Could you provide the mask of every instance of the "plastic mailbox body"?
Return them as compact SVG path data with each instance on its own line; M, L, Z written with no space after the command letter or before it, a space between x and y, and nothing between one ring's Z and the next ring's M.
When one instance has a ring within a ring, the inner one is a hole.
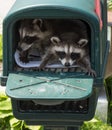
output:
M103 86L103 80L108 53L109 44L106 40L106 36L107 32L106 27L106 0L100 0L99 3L100 7L97 7L96 3L99 1L93 0L79 0L81 1L73 0L68 1L66 0L28 0L30 1L25 0L21 2L17 0L9 12L4 20L3 27L3 77L7 78L6 87L6 92L9 97L11 97L13 109L14 114L17 118L25 120L29 123L47 124L49 125L53 124L62 125L74 125L74 123L79 124L85 120L89 120L94 116L97 100L98 92L99 88ZM15 64L14 55L17 45L19 39L18 28L18 24L21 19L31 19L29 18L62 19L79 19L87 23L90 29L90 41L91 63L92 67L97 73L97 77L93 78L82 73L68 73L70 72L65 73L55 74L50 72L46 73L42 72L25 72L19 71L19 72L15 69ZM52 101L56 103L57 101L62 103L62 105L53 105L49 106L37 105L41 101L48 102ZM31 102L28 104L32 105L32 100L36 105L32 108L28 106L25 109L27 102ZM83 108L87 109L82 111L80 107L84 106L85 103L87 105ZM47 78L47 81L38 78L42 77ZM78 104L79 108L75 108L75 103ZM74 104L74 107L67 107L67 103L69 106ZM63 83L67 82L68 86ZM80 80L80 84L76 83ZM58 80L58 84L56 81L54 80Z

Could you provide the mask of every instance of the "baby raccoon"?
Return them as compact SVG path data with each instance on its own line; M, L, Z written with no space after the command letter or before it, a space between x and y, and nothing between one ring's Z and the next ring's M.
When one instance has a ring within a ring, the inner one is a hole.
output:
M28 57L27 59L28 55L29 49L34 48L38 48L36 49L41 50L42 44L40 47L40 43L44 40L44 38L50 35L51 33L50 31L46 30L46 29L43 25L43 21L40 19L23 19L25 20L21 20L19 31L20 37L20 41L19 41L17 49L20 51L20 60L23 62L27 62L25 63L29 62Z
M41 69L45 67L47 63L52 59L50 58L55 59L55 58L58 59L65 67L69 67L76 64L77 66L78 64L81 68L86 70L88 74L94 77L96 76L96 75L95 71L91 69L91 65L89 57L89 51L88 44L87 46L88 40L86 39L81 39L77 42L75 42L72 40L64 40L64 41L57 37L51 37L51 39L50 39L52 44L51 45L51 46L47 51L43 58L42 63L41 61L40 67Z

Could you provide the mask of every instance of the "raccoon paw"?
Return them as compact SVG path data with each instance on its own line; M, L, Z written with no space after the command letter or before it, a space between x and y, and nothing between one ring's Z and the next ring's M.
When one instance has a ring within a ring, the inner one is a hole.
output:
M38 68L39 71L44 71L46 69L44 67L40 65Z
M43 71L45 69L41 68L38 68L38 71Z
M20 56L20 61L22 61L24 63L28 63L29 61L27 57Z
M97 75L95 71L91 69L89 69L87 73L89 76L96 77Z

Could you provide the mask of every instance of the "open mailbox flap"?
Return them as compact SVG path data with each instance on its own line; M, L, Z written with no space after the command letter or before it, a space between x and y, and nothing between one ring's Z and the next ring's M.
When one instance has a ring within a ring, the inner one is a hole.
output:
M6 94L10 97L16 99L32 100L39 99L46 100L44 99L51 100L49 99L59 100L57 99L66 100L72 100L77 99L75 100L83 99L88 97L92 94L93 80L93 79L88 76L82 79L80 74L78 74L78 76L72 72L62 73L44 72L40 72L34 73L34 72L32 73L11 73L9 74L6 86ZM84 75L82 76L84 77Z

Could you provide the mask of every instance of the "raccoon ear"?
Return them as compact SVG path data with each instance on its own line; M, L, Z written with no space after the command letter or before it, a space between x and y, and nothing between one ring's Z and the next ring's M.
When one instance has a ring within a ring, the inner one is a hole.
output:
M50 41L51 39L51 41L54 45L58 45L59 44L61 40L57 37L53 36L55 37L51 37Z
M88 42L88 40L86 39L80 39L78 42L78 43L80 47L84 47Z
M33 24L35 24L39 26L41 28L43 23L42 19L34 19L33 22Z

